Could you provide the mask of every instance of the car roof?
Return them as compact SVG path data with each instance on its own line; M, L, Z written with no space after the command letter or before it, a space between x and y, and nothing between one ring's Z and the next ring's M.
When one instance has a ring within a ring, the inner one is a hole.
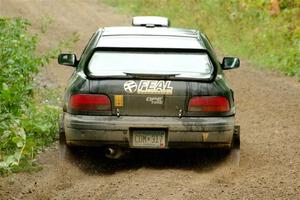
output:
M193 49L206 49L204 44L199 35L199 31L190 29L171 28L165 27L148 27L137 26L133 27L107 27L98 30L101 32L101 37L98 42L97 47L104 47L137 48L160 48Z

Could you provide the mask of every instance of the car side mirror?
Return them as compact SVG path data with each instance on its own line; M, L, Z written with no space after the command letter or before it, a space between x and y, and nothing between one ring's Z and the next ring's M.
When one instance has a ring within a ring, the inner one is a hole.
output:
M75 67L77 66L77 62L78 62L75 54L74 54L62 53L64 54L60 54L58 57L58 63L62 65L72 66Z
M240 66L240 62L239 58L235 57L224 57L221 65L222 69L225 70L237 68Z

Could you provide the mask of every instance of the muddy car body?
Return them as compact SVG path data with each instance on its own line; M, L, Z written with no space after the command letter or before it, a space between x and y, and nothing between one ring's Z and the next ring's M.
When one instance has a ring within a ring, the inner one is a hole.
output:
M208 39L202 32L194 30L173 28L168 27L168 20L164 18L138 17L133 20L133 26L127 27L110 27L98 29L91 38L79 60L72 54L61 54L58 59L58 63L77 67L69 81L65 94L63 110L63 120L60 137L68 146L99 146L129 148L162 148L231 147L235 138L239 138L239 133L234 122L235 108L233 93L224 77L223 70L239 67L239 58L225 57L222 63L219 62Z

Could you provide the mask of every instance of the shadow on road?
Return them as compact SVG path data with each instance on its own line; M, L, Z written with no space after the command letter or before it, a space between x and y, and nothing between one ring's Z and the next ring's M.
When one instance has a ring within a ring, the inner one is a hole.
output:
M161 169L180 169L193 170L198 172L203 171L208 171L213 170L219 166L228 163L232 154L227 151L216 149L195 149L149 150L134 150L132 151L122 159L115 160L109 159L104 156L104 150L100 148L85 148L83 149L78 149L72 152L71 157L69 155L68 161L83 171L88 174L102 174L110 175L120 171L135 170L140 168Z

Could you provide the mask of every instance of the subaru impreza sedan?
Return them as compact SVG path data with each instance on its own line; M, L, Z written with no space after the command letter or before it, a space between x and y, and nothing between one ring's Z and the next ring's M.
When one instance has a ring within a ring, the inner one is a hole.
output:
M107 148L107 154L112 157L124 149L158 149L181 148L225 148L229 149L235 144L239 144L239 128L235 123L235 111L234 94L224 76L223 70L238 68L241 62L235 57L225 57L222 62L219 62L209 41L205 34L197 30L171 28L169 20L163 17L147 17L133 17L132 26L101 28L94 33L79 59L73 54L60 54L58 58L59 64L71 66L75 70L70 79L65 92L63 111L63 117L60 130L60 142L65 144L69 147L76 146L101 146Z

